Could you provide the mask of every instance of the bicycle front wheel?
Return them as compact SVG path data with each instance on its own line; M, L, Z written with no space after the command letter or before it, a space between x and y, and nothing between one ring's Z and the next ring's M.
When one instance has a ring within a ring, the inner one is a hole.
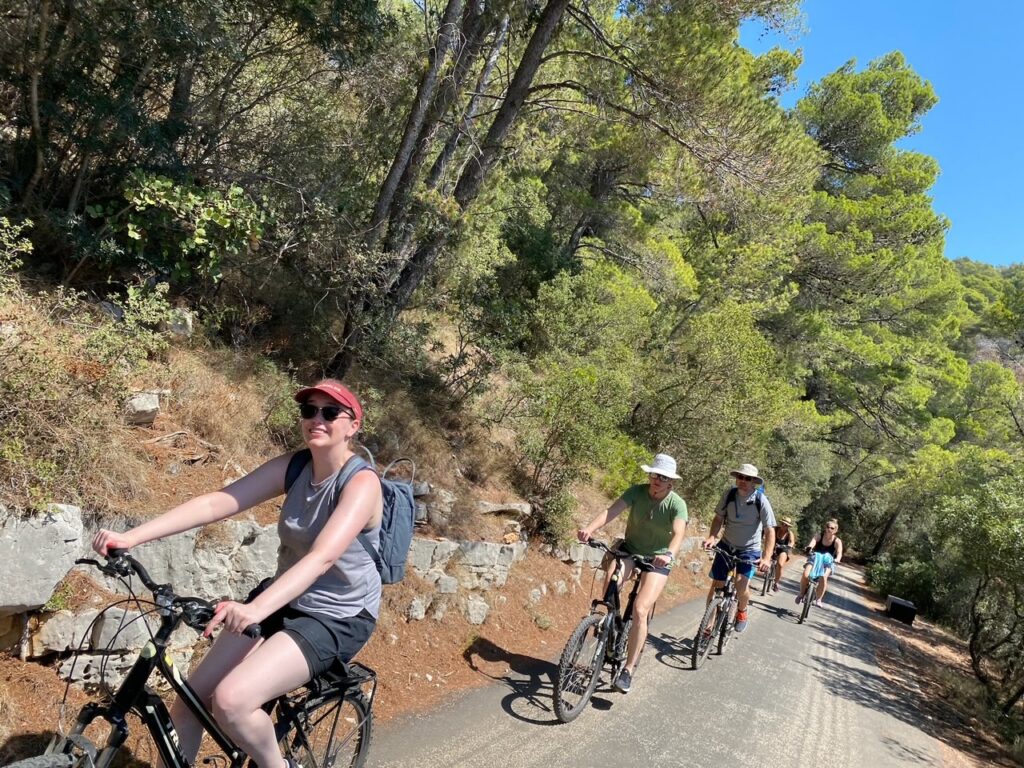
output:
M719 605L719 600L713 600L707 606L692 643L692 666L696 671L709 654L713 639L713 633Z
M718 635L718 654L722 655L733 633L735 620L737 609L737 602L733 599L728 602L724 620L721 624Z
M372 727L372 717L367 699L363 693L351 690L346 692L340 691L297 712L297 722L281 739L282 751L298 765L308 768L361 768L364 764L369 747Z
M45 754L27 758L8 764L7 768L71 768L74 759L72 755L64 754Z
M799 624L804 623L808 616L810 611L811 604L816 593L816 582L809 582L808 588L801 606L801 612L798 621Z
M583 619L571 635L562 653L554 683L554 711L559 721L567 724L579 716L591 698L597 686L604 659L605 648L608 640L608 626L612 619L599 614L591 614Z

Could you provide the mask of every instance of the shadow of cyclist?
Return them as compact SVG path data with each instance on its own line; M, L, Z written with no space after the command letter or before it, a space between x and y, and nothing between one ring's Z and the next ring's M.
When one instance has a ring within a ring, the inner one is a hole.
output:
M647 643L655 649L655 658L661 663L673 669L687 670L692 669L691 657L693 641L693 637L679 637L662 632L659 636L652 633L648 635Z
M554 725L558 723L553 714L553 681L558 668L556 664L530 656L512 652L483 637L478 637L463 651L463 657L474 671L493 680L501 681L512 690L502 700L502 707L509 715L524 722L541 725ZM480 666L480 662L507 664L507 671L503 674L492 674ZM540 713L551 716L541 718Z

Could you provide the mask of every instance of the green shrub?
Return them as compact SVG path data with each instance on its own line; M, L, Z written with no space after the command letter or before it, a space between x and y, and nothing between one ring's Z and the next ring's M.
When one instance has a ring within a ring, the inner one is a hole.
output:
M33 249L32 242L22 236L24 232L32 227L32 220L25 220L20 223L12 223L7 217L0 217L0 292L10 291L16 283L13 273L22 265L22 257L31 253Z
M912 601L922 613L930 614L934 612L936 583L934 569L931 564L912 558L897 562L884 555L867 569L868 582L882 595L893 595Z
M170 275L176 282L192 279L215 282L220 279L222 259L228 254L244 254L257 245L269 218L238 186L231 186L225 191L186 183L178 184L163 176L134 171L126 180L123 194L124 200L86 207L86 215L104 222L101 233L108 231L115 234L118 243L112 244L100 237L100 257L113 262L129 255L138 263Z

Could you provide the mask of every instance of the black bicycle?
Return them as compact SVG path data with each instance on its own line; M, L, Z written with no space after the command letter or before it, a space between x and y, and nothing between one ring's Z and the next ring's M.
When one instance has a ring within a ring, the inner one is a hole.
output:
M735 582L736 568L739 558L716 545L708 551L721 554L730 563L724 586L717 588L703 615L692 644L692 669L697 669L708 656L713 645L717 641L719 655L723 654L733 634L738 606L738 595Z
M770 565L768 569L763 575L763 581L762 585L761 596L770 595L776 583L776 574L780 552L776 550L771 559Z
M157 671L178 694L224 754L202 762L225 760L225 768L241 768L249 758L220 729L205 705L175 667L166 649L173 632L182 622L201 633L212 618L215 605L201 598L176 596L170 584L156 585L142 565L124 550L110 550L105 564L93 559L79 559L76 563L93 565L104 573L122 580L128 587L130 599L141 607L149 606L142 614L158 613L161 621L118 688L103 702L88 703L81 711L69 734L55 737L43 754L13 763L9 768L109 768L129 736L129 714L135 714L147 727L165 767L187 768L190 764L180 750L177 734L163 700L146 684ZM376 673L359 663L340 664L297 690L264 705L275 717L276 736L284 754L303 768L335 768L363 766L371 737L373 699L376 689ZM111 725L104 743L97 745L86 736L86 731L98 717ZM136 596L129 579L135 573L154 596L150 602ZM259 638L259 625L251 625L244 634Z
M620 612L620 600L619 589L625 574L626 560L631 558L640 571L653 571L653 560L610 548L602 542L591 540L587 543L592 547L604 550L617 560L613 574L607 583L603 597L592 601L590 614L581 621L568 640L560 659L554 685L554 710L557 718L564 723L572 722L583 711L597 687L602 669L607 665L610 671L610 682L615 681L626 660L628 640L633 620L633 606L642 581L637 577L628 598L624 612Z

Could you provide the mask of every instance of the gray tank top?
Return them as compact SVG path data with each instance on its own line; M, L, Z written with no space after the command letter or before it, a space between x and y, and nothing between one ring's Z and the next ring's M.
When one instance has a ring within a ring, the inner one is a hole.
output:
M381 593L381 580L373 559L358 540L354 540L333 566L289 604L294 608L314 615L318 614L334 619L342 619L354 616L365 610L376 619L379 613ZM277 574L282 574L308 553L330 515L335 511L331 503L335 496L332 491L340 469L321 483L314 485L312 481L313 464L310 460L291 487L282 506L278 529L280 539ZM375 549L379 549L380 526L363 531Z

